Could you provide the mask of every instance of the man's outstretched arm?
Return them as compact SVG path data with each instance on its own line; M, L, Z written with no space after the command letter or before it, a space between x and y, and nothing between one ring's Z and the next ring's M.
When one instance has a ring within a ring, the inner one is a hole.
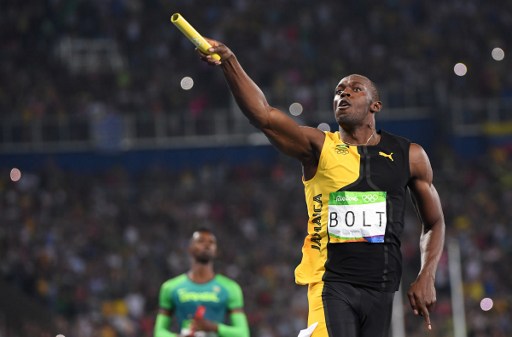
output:
M202 59L212 65L216 65L220 66L231 91L238 105L244 114L254 126L263 132L268 138L274 146L287 155L297 158L303 162L310 160L314 155L314 148L318 148L323 143L324 135L321 131L315 128L305 127L299 125L289 116L280 110L270 105L261 89L258 86L248 75L240 64L232 51L226 45L214 40L206 39L212 45L211 52L220 55L221 59L217 61L208 55L201 54Z

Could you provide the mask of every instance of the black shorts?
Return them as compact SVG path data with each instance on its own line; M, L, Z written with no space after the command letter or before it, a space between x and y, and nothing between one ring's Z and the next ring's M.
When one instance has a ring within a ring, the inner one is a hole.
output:
M394 292L382 292L366 288L356 287L346 283L338 282L325 283L321 282L309 285L308 296L309 307L308 326L318 321L318 325L311 337L388 337L391 323Z

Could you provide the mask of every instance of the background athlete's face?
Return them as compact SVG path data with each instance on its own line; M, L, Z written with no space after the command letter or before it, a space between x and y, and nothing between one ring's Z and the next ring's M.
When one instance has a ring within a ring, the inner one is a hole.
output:
M217 251L217 244L216 237L212 233L204 232L195 232L190 242L189 251L191 255L196 262L205 264L211 262L215 258Z

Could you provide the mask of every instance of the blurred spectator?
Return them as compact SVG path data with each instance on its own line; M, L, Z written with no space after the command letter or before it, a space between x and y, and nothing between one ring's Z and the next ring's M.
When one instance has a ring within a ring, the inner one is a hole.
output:
M302 245L306 218L302 205L302 187L298 184L295 164L284 159L265 167L257 163L239 167L216 163L195 169L172 170L161 168L149 168L137 174L116 167L105 173L81 174L63 171L50 165L39 172L26 173L18 184L1 181L0 220L1 224L0 243L2 257L1 275L52 310L64 322L59 333L84 336L151 336L160 282L185 270L188 264L182 253L186 248L189 228L207 222L220 236L233 238L223 241L217 268L240 283L244 289L248 319L254 336L290 336L306 326L305 318L307 307L304 288L293 285L293 270L299 259L296 248ZM487 335L503 336L512 334L510 311L512 263L510 192L510 182L504 177L512 170L509 152L497 150L499 154L490 155L484 166L476 162L453 160L436 169L436 180L446 213L449 237L460 241L462 249L464 286L469 336ZM446 255L440 263L437 280L439 292L438 305L432 320L439 337L452 336L451 307ZM419 224L411 208L408 216L412 225L406 228L403 248L405 264L404 283L412 282L419 258L417 236ZM404 301L408 335L414 336L421 333L422 326ZM480 310L480 300L485 297L493 298L495 306L489 311ZM273 238L281 239L281 245L275 245Z
M512 49L509 36L512 1L430 1L408 0L379 2L361 1L275 1L271 4L244 0L178 0L171 2L159 0L3 0L0 5L0 113L2 118L20 117L28 125L41 117L70 115L85 118L98 103L112 111L106 125L120 132L116 117L123 115L177 114L188 108L199 128L208 129L202 118L210 109L230 107L230 98L218 73L189 61L195 49L169 22L170 14L180 11L202 34L227 41L243 61L251 64L251 75L280 106L299 99L307 110L329 110L332 97L318 95L336 84L343 73L361 72L375 79L389 100L388 107L405 105L404 89L413 91L417 100L434 108L447 97L512 98L511 58L507 53L500 63L489 57L492 48ZM305 289L293 285L293 268L298 262L297 247L302 245L306 221L297 169L286 160L263 167L257 164L240 167L217 163L195 169L172 170L151 168L135 175L120 167L103 173L79 174L48 166L36 172L26 172L16 185L6 179L8 172L0 174L0 275L54 312L59 333L81 337L151 336L159 286L162 281L185 270L188 263L181 258L190 227L207 222L220 236L234 237L222 247L218 269L239 282L244 289L247 312L253 336L271 337L295 335L305 324L306 306ZM512 163L510 151L498 149L475 163L443 152L435 163L437 186L443 202L449 237L461 242L468 336L512 336L511 298L512 270ZM443 256L436 279L439 291L438 307L432 318L438 337L452 336L450 292L447 259ZM404 238L405 284L416 276L406 267L419 261L415 229L408 227ZM407 336L421 336L422 328L406 306ZM196 91L188 95L177 89L183 75L196 79ZM453 76L453 65L463 61L470 69L466 77ZM41 328L28 321L18 334L36 336ZM479 301L485 296L494 299L493 309L482 312ZM0 315L0 336L5 335L5 322ZM349 42L355 48L349 54L345 47ZM280 237L281 245L272 244L275 237Z
M489 98L510 96L512 89L511 61L508 55L500 62L491 59L491 49L499 47L506 51L511 49L509 35L511 2L445 1L389 1L376 4L366 1L349 1L342 4L335 1L296 2L291 12L288 1L274 1L270 7L262 3L241 0L208 2L203 0L167 2L163 1L115 0L90 1L30 0L25 1L5 0L0 6L1 55L0 78L0 108L3 114L22 115L27 121L47 115L78 114L83 111L83 100L103 101L124 114L173 113L187 106L187 95L175 95L182 77L189 76L208 86L200 90L203 98L192 97L188 103L193 111L228 107L230 97L219 83L223 77L189 60L194 56L194 48L168 20L173 12L180 12L204 35L226 41L244 62L252 64L252 76L278 104L287 104L297 99L308 109L329 109L331 98L319 94L324 86L333 87L344 73L361 72L373 79L402 105L405 90L428 96L430 105L440 100L443 94L435 88L449 88L451 95ZM453 65L463 61L469 68L468 76L458 77L453 74ZM344 46L349 44L353 47L349 53Z

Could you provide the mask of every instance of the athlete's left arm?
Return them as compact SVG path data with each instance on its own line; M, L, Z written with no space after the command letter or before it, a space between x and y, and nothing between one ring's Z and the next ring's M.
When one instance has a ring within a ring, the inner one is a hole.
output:
M414 203L422 222L422 231L420 239L421 263L421 268L416 279L411 285L407 294L414 314L423 316L428 329L431 329L431 325L429 312L436 303L436 294L434 282L437 266L443 250L445 231L445 223L440 198L433 184L433 171L428 157L423 148L419 145L414 143L409 147L411 179L409 186L412 193Z
M248 323L246 315L242 309L235 309L230 312L230 325L224 324L219 324L218 329L218 333L220 337L248 337L250 336Z
M192 329L196 331L209 331L216 332L219 337L248 337L250 336L248 323L246 315L242 309L237 309L231 311L229 315L230 319L230 324L219 323L207 320L203 318L194 318L192 325Z

